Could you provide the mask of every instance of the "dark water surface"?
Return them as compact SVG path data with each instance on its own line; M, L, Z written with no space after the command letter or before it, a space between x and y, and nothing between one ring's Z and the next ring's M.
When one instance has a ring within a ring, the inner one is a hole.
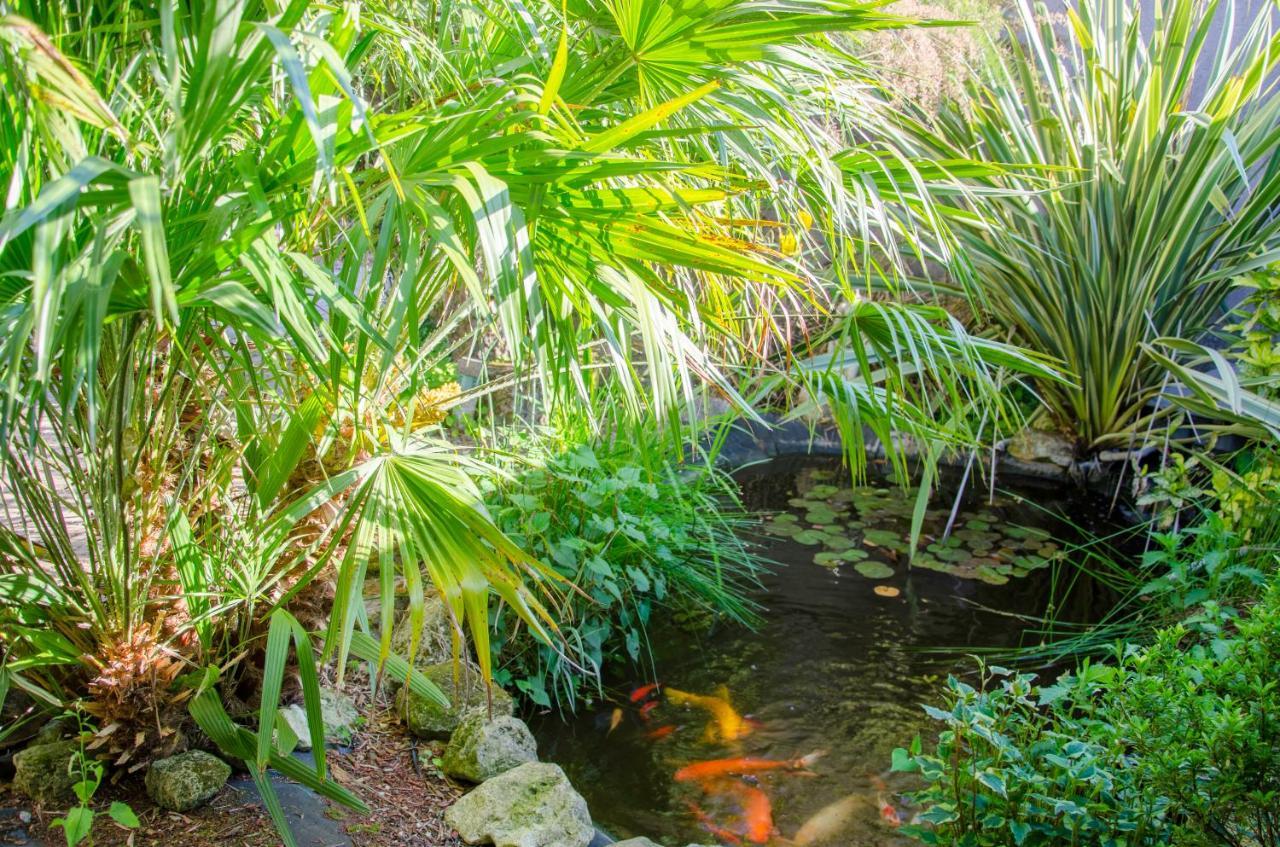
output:
M676 783L672 773L689 763L739 756L790 759L825 750L809 776L785 772L760 776L758 786L770 798L777 834L790 839L813 814L847 797L832 835L813 844L878 845L903 841L881 817L881 804L891 803L905 821L912 813L896 795L907 786L887 770L892 749L935 731L919 704L936 701L940 679L950 672L971 670L974 662L955 652L938 653L935 648L998 648L1018 645L1026 625L1024 616L1040 616L1049 600L1052 568L1042 560L1058 547L1046 533L1065 533L1044 510L1059 510L1076 523L1090 521L1087 504L1066 501L1062 490L1044 489L1003 497L991 506L981 494L966 499L954 528L972 527L960 544L973 546L991 566L981 568L988 582L944 572L954 560L960 573L974 574L962 555L944 557L941 571L906 567L904 556L887 547L865 544L864 532L890 544L885 529L905 540L911 508L882 492L878 506L848 509L853 525L836 520L819 529L838 550L866 550L870 557L815 564L814 554L829 549L822 543L802 543L794 537L762 536L762 554L780 564L764 577L764 625L755 633L728 626L702 635L674 630L652 632L659 677L665 686L702 695L727 694L734 708L758 722L747 736L733 743L707 738L708 712L662 702L642 716L626 697L637 681L619 681L611 694L624 707L623 722L610 733L611 702L567 722L549 716L533 723L543 758L561 765L588 801L597 824L618 839L643 834L668 844L733 842L734 835L712 836L690 808L692 802L718 827L745 835L741 797L730 784L709 795L693 783ZM802 528L813 507L808 492L850 488L835 466L820 460L780 459L742 475L748 507L793 513ZM926 522L926 543L936 542L951 508L954 490L937 495ZM853 569L862 562L880 562L894 568L893 576L873 580ZM997 533L1020 525L1048 530L1013 531L1019 538L1009 541Z

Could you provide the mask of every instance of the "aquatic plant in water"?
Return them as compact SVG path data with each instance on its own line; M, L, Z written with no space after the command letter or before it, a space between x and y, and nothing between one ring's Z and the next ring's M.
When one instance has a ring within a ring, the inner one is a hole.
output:
M1048 566L1063 556L1061 548L1043 528L1008 524L999 513L1010 502L1000 497L977 512L961 511L952 522L949 508L926 510L921 533L923 548L909 557L909 535L917 491L899 488L887 483L839 487L828 482L834 475L828 470L814 470L799 480L800 493L787 502L795 511L770 515L764 523L764 532L821 549L812 556L815 563L835 570L849 564L860 575L875 581L892 577L900 566L916 567L998 585Z

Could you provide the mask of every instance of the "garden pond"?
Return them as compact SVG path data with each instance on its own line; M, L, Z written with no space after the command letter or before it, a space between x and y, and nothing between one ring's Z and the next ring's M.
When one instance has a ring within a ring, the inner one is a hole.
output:
M908 568L906 552L916 495L882 480L856 485L829 459L775 458L739 474L747 507L765 512L760 553L775 564L765 573L758 598L764 622L755 632L730 626L696 634L655 624L651 645L663 694L645 680L618 680L607 701L566 720L548 714L533 722L543 758L560 764L586 798L599 827L618 839L642 834L667 843L760 843L767 824L772 844L880 845L903 842L893 822L911 818L898 793L910 786L888 770L893 749L936 731L919 704L933 701L946 674L973 672L975 660L963 654L1020 646L1052 600L1059 610L1095 606L1079 582L1072 597L1055 597L1055 575L1073 526L1099 524L1105 505L1070 496L1067 486L1038 486L1011 493L967 490L953 516L957 487L942 485L924 516L920 552ZM736 765L699 765L727 759L747 759ZM744 722L726 727L738 714Z

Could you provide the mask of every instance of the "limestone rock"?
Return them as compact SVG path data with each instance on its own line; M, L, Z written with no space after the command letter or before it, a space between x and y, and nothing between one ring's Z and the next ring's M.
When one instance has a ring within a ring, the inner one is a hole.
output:
M518 718L507 716L498 716L491 720L481 711L466 717L454 732L442 757L441 768L447 775L473 782L482 782L520 765L538 760L536 742L526 724Z
M451 633L453 626L452 618L443 600L438 597L427 597L424 602L424 612L420 638L414 664L421 671L431 666L452 660ZM405 611L393 629L391 647L393 652L408 659L412 631L409 612Z
M172 811L181 812L198 807L215 796L230 777L231 768L219 758L203 751L193 750L153 762L147 772L145 779L145 787L150 798L159 806Z
M410 731L421 738L432 740L446 740L466 717L478 713L488 716L489 695L478 669L465 666L461 669L458 684L454 685L454 671L452 662L444 662L422 668L425 676L441 688L451 703L446 708L403 687L397 698L397 709ZM514 707L512 697L495 684L492 688L493 717L513 715Z
M52 743L62 740L66 736L76 734L77 728L76 722L67 716L58 716L47 721L37 732L31 745Z
M496 847L586 847L592 839L594 832L585 800L575 791L561 769L554 764L533 762L521 765L489 780L455 802L445 813L445 822L457 831L467 844L492 844Z
M1070 467L1075 461L1075 448L1070 439L1057 433L1032 429L1025 429L1008 441L1006 451L1014 458L1024 462L1044 462L1064 468Z
M41 806L58 805L74 799L72 787L79 778L79 773L71 767L74 757L79 753L80 745L76 739L33 744L13 756L14 773L13 786Z
M325 729L325 737L328 742L339 744L350 743L360 719L359 713L351 699L342 692L327 688L321 688L321 714ZM305 706L301 704L293 704L281 710L281 715L298 738L297 749L302 750L309 750L311 746Z
M662 846L648 838L644 837L637 837L614 843L613 847L660 847Z

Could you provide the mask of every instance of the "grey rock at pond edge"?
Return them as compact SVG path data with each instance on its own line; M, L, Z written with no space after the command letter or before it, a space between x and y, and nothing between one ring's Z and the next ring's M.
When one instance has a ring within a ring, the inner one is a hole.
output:
M424 602L423 619L418 648L413 664L421 671L433 665L452 660L452 642L453 618L441 597L427 597ZM393 629L391 645L392 652L408 659L412 630L409 613L405 611ZM393 684L397 684L395 680L388 680Z
M454 732L441 759L441 769L450 776L473 782L482 782L525 763L537 761L537 745L532 733L522 720L509 716L498 716L491 720L482 711L466 717Z
M78 779L78 774L73 774L70 763L80 750L80 743L75 740L33 744L13 756L14 772L13 787L39 805L45 806L62 804L74 798L72 787Z
M483 783L446 810L445 821L469 844L492 844L498 847L586 847L592 839L594 831L585 800L576 792L561 769L554 764L534 762L521 765Z
M325 738L329 743L347 744L351 741L360 718L359 713L351 699L342 692L327 688L321 688L321 713L325 731ZM293 704L282 709L280 713L298 739L297 750L311 750L310 736L304 704Z
M147 794L157 805L170 811L183 812L200 806L217 794L231 775L231 768L219 758L203 751L194 750L154 761L146 772L145 783Z
M42 744L53 743L61 740L67 735L75 734L76 728L76 722L66 715L52 718L42 725L33 739L32 744Z
M662 846L648 838L644 837L637 837L614 843L613 847L660 847Z
M1005 448L1010 456L1024 462L1045 462L1063 468L1071 467L1075 461L1075 448L1071 440L1057 433L1031 429L1024 429L1009 440Z
M488 715L489 694L478 670L471 667L462 667L458 684L454 684L454 670L452 662L443 662L421 669L424 675L442 689L450 703L447 707L402 688L397 697L397 711L412 733L421 738L429 740L447 740L464 719L476 713ZM492 717L513 715L514 701L507 692L495 685L491 687L493 704Z

